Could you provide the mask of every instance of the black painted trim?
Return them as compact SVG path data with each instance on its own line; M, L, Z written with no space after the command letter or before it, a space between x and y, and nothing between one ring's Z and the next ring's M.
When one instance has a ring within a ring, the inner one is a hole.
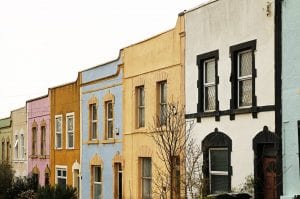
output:
M231 91L230 108L231 112L230 116L230 120L234 120L235 118L235 114L233 110L239 108L238 105L238 86L237 75L238 77L237 70L237 58L238 52L240 52L246 50L251 50L252 52L252 107L256 107L257 105L257 98L255 94L255 79L257 75L256 73L255 62L255 53L254 53L256 49L256 40L253 40L239 44L231 46L230 47L229 51L230 49L231 65L231 74L230 78L231 86ZM257 118L257 112L253 111L252 114L253 118Z
M218 69L219 51L217 50L210 52L198 55L197 55L198 75L197 87L198 89L198 97L197 112L200 113L206 113L204 109L204 78L203 80L204 74L204 62L209 59L214 59L215 61L215 106L215 112L218 112L219 110L218 90L219 78L218 73ZM215 120L219 122L220 118L218 114L215 114ZM198 118L197 122L201 122L201 118Z
M283 180L282 157L282 116L281 112L282 108L282 103L281 99L282 93L282 82L281 78L282 70L282 1L284 0L275 0L275 35L275 46L274 50L275 56L275 132L278 136L280 139L277 156L277 174L276 181L278 185L277 190L277 198L279 198L283 193Z
M265 106L258 106L246 108L234 109L224 110L220 111L208 112L201 112L189 114L186 114L185 117L186 119L190 119L197 118L199 123L201 120L201 118L206 117L214 117L218 116L218 117L230 115L234 114L234 115L254 113L264 112L275 111L275 105L269 105Z
M231 180L232 172L231 159L232 145L232 141L230 137L224 133L219 131L216 127L214 131L209 134L202 140L201 149L203 153L203 163L202 170L204 177L204 179L206 179L204 183L204 194L205 196L209 194L211 194L210 191L209 184L210 186L209 175L209 149L212 148L228 148L228 170L229 182L228 180L229 193L231 190Z

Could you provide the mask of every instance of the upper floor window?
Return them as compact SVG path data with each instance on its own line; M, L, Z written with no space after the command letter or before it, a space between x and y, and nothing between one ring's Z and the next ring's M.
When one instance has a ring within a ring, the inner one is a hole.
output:
M67 133L66 137L67 143L66 142L67 148L74 148L74 113L68 113L66 116L66 135Z
M106 138L108 139L112 139L114 137L113 132L113 126L114 128L113 121L113 105L112 101L108 101L106 102L105 103L105 126Z
M160 125L166 125L167 119L167 81L163 81L158 83L159 89L159 121Z
M19 157L19 145L18 141L19 143L18 135L15 135L15 142L14 149L15 153L14 156L15 154L15 159L18 159Z
M46 128L45 126L41 126L41 141L40 145L41 143L40 150L40 154L42 155L46 155Z
M5 159L5 143L6 142L2 141L2 149L1 147L2 151L1 149L2 153L1 155L2 159L0 160L4 161Z
M62 117L61 115L57 115L56 117L55 115L55 145L57 149L61 149L62 147Z
M218 86L217 88L218 83L217 62L219 57L219 53L218 50L203 54L197 56L198 74L198 103L197 112L202 112L217 111L219 110L218 99Z
M21 148L20 152L21 158L24 158L25 156L25 147L24 134L21 134L20 137L20 148Z
M141 158L141 189L142 199L151 199L152 197L152 163L151 158L147 157L143 157L145 158Z
M244 108L242 107L256 106L257 102L256 103L255 88L255 76L256 78L255 60L256 40L251 41L236 45L230 47L231 58L232 64L232 71L230 81L231 79L231 92L232 96L230 104L231 109Z
M90 140L97 139L97 107L96 103L92 103L94 104L90 104L89 107L90 122L89 126L90 132Z
M33 127L32 130L32 155L37 155L37 127Z
M145 125L145 97L144 86L140 86L136 88L137 92L137 117L138 115L137 120L137 124L138 128L144 127Z

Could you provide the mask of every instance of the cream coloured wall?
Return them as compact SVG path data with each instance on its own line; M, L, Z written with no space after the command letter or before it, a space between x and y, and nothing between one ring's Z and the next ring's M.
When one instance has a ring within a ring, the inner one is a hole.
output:
M154 144L152 138L148 136L149 128L153 123L153 118L156 114L157 94L157 83L163 80L167 80L167 100L182 104L184 100L183 93L183 60L182 53L184 41L184 24L183 17L179 17L175 28L146 40L123 49L122 54L122 58L124 66L123 97L123 125L124 138L123 143L124 165L124 198L140 198L139 191L140 187L139 172L139 157L152 157L152 176L155 176L154 164L163 169L162 163L157 156L157 149ZM136 128L136 87L144 84L145 94L145 128Z

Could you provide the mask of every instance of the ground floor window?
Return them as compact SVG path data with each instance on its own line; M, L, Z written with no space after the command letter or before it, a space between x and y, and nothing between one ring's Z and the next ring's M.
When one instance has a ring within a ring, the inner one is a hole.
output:
M56 168L56 182L57 184L62 186L66 186L67 180L67 169L65 168Z
M102 175L101 166L93 166L93 195L94 199L100 199L102 194Z
M141 191L142 195L142 199L151 199L152 197L152 162L151 158L147 157L143 157L140 162L141 164L141 186L142 190Z

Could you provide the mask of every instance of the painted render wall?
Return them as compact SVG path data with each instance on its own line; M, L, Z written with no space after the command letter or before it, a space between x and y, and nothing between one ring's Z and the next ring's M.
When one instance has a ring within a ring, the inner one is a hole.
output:
M149 128L153 125L153 118L157 113L157 82L167 80L167 101L182 104L184 103L183 64L184 28L184 22L183 17L179 17L176 24L175 28L136 44L130 46L123 49L124 77L124 88L123 101L124 105L123 114L123 127L124 137L123 146L125 166L124 167L124 198L130 198L134 199L141 198L141 179L139 174L140 168L139 158L144 157L152 157L152 177L156 176L155 165L159 168L164 168L163 163L158 157L157 153L158 149L152 139L148 134L150 132ZM137 128L136 124L137 120L136 111L136 87L144 84L145 98L145 127L141 128ZM154 183L152 183L152 194L154 191ZM158 196L153 196L153 198L158 198Z
M50 166L50 159L49 161L50 153L50 99L48 95L38 98L27 101L27 112L28 130L27 128L28 134L28 155L27 153L28 159L28 173L31 174L35 166L39 172L39 183L42 187L45 183L45 172ZM45 123L46 129L46 156L40 156L41 136L41 124ZM32 157L32 129L34 124L38 125L37 126L37 155ZM53 172L49 173L53 175Z
M27 120L26 107L23 107L18 109L11 112L12 124L12 148L11 146L12 152L12 166L15 172L15 176L18 177L24 177L28 175L27 168L28 166L27 163ZM24 149L22 149L21 136L22 134L24 138ZM16 135L18 136L18 140L16 140ZM18 152L16 153L17 148ZM18 153L18 156L15 155ZM18 147L15 146L18 145Z
M49 91L51 99L51 126L54 128L51 128L51 137L50 148L51 154L50 158L51 164L51 170L53 175L50 176L50 182L52 185L56 184L56 166L58 165L67 167L67 185L75 186L73 180L74 168L79 169L80 167L80 93L80 83L78 77L77 81L67 84L55 87L56 88L50 88ZM74 115L74 148L67 148L67 134L66 130L67 114L72 112ZM55 115L62 115L62 149L56 149L55 144Z
M298 138L299 128L297 123L300 119L299 106L300 108L300 89L299 85L300 81L300 11L299 13L300 5L300 0L284 0L282 3L282 115L283 127L282 131L283 145L283 198L293 198L294 195L300 195L300 184L299 161L299 148Z
M101 162L102 174L102 198L114 198L114 170L113 163L118 162L122 163L121 156L122 158L122 138L123 134L122 127L122 84L123 70L121 66L120 67L121 61L119 58L113 61L81 72L82 81L80 91L81 109L81 143L82 141L81 150L81 174L82 178L81 185L81 198L92 198L92 168L91 164ZM111 93L114 97L113 111L114 139L110 140L106 140L104 137L104 98L107 96L111 96ZM89 101L94 98L97 102L97 112L98 116L97 131L97 141L89 141Z
M219 81L218 88L218 97L220 110L230 110L231 88L230 76L231 74L231 61L229 48L234 45L253 40L257 40L255 55L255 66L257 71L256 86L257 106L274 105L274 17L274 0L213 0L208 3L204 4L185 13L186 48L185 55L185 70L186 112L188 114L197 113L198 93L197 84L198 76L197 55L207 53L215 50L219 50L218 70ZM229 115L220 117L220 121L215 121L215 117L211 117L201 118L201 122L196 124L192 132L200 145L202 140L216 128L230 137L232 142L231 164L233 171L231 181L231 188L239 187L245 181L245 177L249 175L254 175L254 153L252 149L252 139L262 130L264 126L267 126L271 132L275 132L275 115L273 110L268 112L260 112L257 119L252 118L252 114L247 114L235 115L235 120L230 120ZM270 14L268 17L266 11L267 2L271 3Z

